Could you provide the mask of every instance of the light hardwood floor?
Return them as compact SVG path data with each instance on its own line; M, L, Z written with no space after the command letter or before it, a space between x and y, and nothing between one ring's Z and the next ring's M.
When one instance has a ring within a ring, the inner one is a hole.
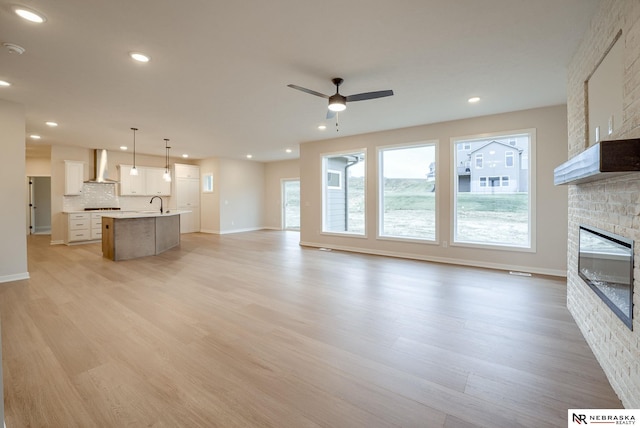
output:
M102 258L100 245L50 246L48 236L30 236L28 242L30 280L0 284L6 427L396 427L566 427L568 408L618 408L622 407L565 306L565 281L560 278L511 276L504 272L298 247L298 233L265 231L223 236L196 234L183 235L181 246L163 254L130 261L115 262Z

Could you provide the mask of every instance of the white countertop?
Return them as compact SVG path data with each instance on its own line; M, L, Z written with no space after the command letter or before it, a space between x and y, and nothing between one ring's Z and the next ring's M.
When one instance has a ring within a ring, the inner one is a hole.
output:
M161 214L159 211L113 211L101 212L102 217L119 218L137 218L160 217L164 217L178 215L192 212L187 210L169 210Z

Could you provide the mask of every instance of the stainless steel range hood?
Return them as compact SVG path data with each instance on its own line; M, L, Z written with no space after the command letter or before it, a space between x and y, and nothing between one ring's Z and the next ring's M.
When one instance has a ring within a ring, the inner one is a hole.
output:
M107 149L96 149L94 153L94 174L93 178L86 183L98 183L113 184L118 182L117 180L109 179L108 176L108 164Z

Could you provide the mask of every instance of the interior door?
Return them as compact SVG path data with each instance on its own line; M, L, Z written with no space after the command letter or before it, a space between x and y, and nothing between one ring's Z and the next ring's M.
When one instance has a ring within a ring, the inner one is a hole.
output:
M300 179L288 179L286 180L282 180L282 192L283 210L282 214L283 222L283 229L288 230L300 230Z
M29 189L29 205L28 209L29 215L29 233L34 234L49 234L51 231L51 177L28 177Z

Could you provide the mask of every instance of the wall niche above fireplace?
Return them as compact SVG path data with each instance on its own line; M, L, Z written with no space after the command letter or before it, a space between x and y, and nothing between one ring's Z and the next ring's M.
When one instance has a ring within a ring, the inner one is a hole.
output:
M633 241L624 237L591 227L579 226L579 250L578 269L579 275L590 287L623 322L629 329L633 329Z

